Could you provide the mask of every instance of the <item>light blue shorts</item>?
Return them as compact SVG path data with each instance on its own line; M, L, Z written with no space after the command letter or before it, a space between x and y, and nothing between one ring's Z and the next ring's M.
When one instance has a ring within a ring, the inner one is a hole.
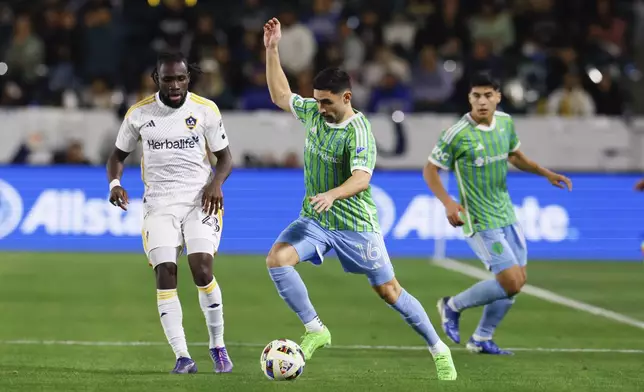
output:
M527 248L525 238L520 225L516 224L495 229L486 230L475 233L473 237L466 238L466 240L479 259L486 265L487 269L496 274L497 274L515 265L524 266L527 264Z
M335 231L324 228L316 221L310 218L300 217L291 224L280 234L275 243L288 243L295 248L301 261L308 261L315 265L323 264L324 255L333 249L337 255L345 272L366 275L371 285L376 286L384 284L394 278L394 271L381 234L373 232Z

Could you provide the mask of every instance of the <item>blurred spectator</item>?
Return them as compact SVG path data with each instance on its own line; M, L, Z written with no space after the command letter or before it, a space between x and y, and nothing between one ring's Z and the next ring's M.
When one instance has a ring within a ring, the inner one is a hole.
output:
M201 74L197 76L197 81L194 85L193 90L196 94L215 101L220 109L230 109L235 107L235 99L232 93L226 84L220 64L214 58L206 58L200 64Z
M65 149L55 152L52 163L55 164L64 164L83 165L87 165L91 164L84 156L83 148L81 142L74 141L70 143Z
M613 7L614 3L609 0L596 0L597 4L596 9L596 16L589 28L588 37L592 44L614 56L620 55L625 45L625 39L626 25L624 21L614 15Z
M421 51L419 61L414 68L413 75L412 95L415 102L414 110L419 111L446 111L445 103L453 95L454 87L451 73L446 71L441 61L437 57L436 49L432 46L426 46Z
M83 105L91 108L110 109L114 107L112 91L106 81L101 78L95 78L90 85L83 93Z
M119 49L116 40L116 28L112 21L112 13L107 3L97 0L93 0L88 6L83 18L83 27L81 33L83 57L83 76L85 81L91 83L97 78L106 78L112 83L118 65L117 58Z
M409 91L415 110L467 111L468 77L474 72L488 70L503 84L512 86L513 99L505 101L509 112L535 112L550 94L564 84L563 75L577 72L597 102L597 112L621 114L631 107L629 90L641 73L634 64L638 57L633 44L642 30L643 0L635 3L624 0L423 0L367 1L313 0L286 2L274 0L200 1L194 6L182 0L163 0L155 7L140 1L104 0L46 0L27 7L25 2L0 2L0 58L9 64L9 73L0 78L0 104L9 107L25 105L83 106L125 110L132 103L157 91L148 76L159 50L180 50L204 69L204 74L193 73L191 89L215 100L222 109L273 108L265 91L262 28L268 17L279 15L284 30L279 52L293 91L311 96L314 73L327 66L343 66L352 76L355 107L366 107L395 92ZM610 80L590 82L585 74L598 68L611 68ZM619 86L625 86L620 92L621 101L606 99ZM393 77L396 90L384 86ZM424 47L435 47L431 55Z
M347 72L351 73L360 69L364 62L366 52L364 43L350 26L348 20L343 20L338 27L339 33L338 33L340 45L342 46L343 63L343 67Z
M473 17L470 22L470 29L472 40L486 40L492 43L492 49L494 53L498 55L503 53L506 49L513 45L515 40L515 33L513 23L509 14L505 12L496 4L495 0L484 0L481 4L481 13Z
M307 26L297 21L294 11L286 11L281 14L280 19L282 27L282 38L279 44L280 59L285 72L296 75L312 66L314 57L317 49L317 45L313 34Z
M622 114L624 109L624 98L618 85L614 83L611 73L607 70L602 71L602 78L592 91L593 100L594 100L596 108L596 114L601 115L616 116Z
M382 83L373 90L367 111L374 113L377 112L390 114L396 111L411 112L413 108L413 103L410 89L399 80L397 76L391 73L387 73L383 78Z
M442 57L451 59L460 58L463 52L469 45L469 32L464 18L460 13L459 0L442 0L442 4L439 10L430 16L427 20L424 28L417 33L415 40L415 50L419 52L424 45L432 45L438 48Z
M186 54L191 52L193 28L197 25L195 14L191 8L186 8L182 0L164 0L161 6L157 7L155 39L153 45L156 51L179 51Z
M363 68L363 82L370 88L374 87L380 84L387 74L391 74L398 80L405 82L409 81L410 77L410 68L408 63L398 56L388 47L380 47L376 53L373 60L368 62Z
M258 110L262 109L269 110L278 110L276 106L272 101L268 89L266 77L265 64L266 58L265 51L262 51L259 56L260 57L260 61L252 65L248 71L248 76L250 80L250 83L242 93L241 102L241 110Z
M216 47L227 45L227 36L225 32L217 27L212 16L208 14L203 14L198 16L196 29L193 41L191 47L191 53L189 57L191 62L198 62L205 57L209 56L213 52Z
M44 47L43 42L38 36L33 33L31 21L29 15L20 15L15 21L13 37L8 49L4 57L9 69L9 76L17 81L21 84L32 85L38 77L39 71L39 67L44 63Z
M313 0L313 4L312 8L313 14L306 24L308 28L313 34L318 43L323 44L333 41L336 35L336 27L340 14L339 16L340 6L333 0Z
M578 75L573 73L569 73L564 76L563 86L557 89L548 97L547 108L548 114L562 116L590 116L595 114L595 106L589 93L584 90L582 86Z

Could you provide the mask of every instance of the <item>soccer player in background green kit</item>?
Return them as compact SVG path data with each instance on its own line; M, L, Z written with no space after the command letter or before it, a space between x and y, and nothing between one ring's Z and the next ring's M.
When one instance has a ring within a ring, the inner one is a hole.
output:
M316 265L321 264L326 253L333 248L346 272L366 275L372 287L425 340L434 359L439 380L454 380L457 376L449 348L441 341L419 301L403 289L395 277L379 226L376 206L371 196L370 181L377 155L375 141L366 117L351 107L351 85L348 73L336 68L324 70L316 76L313 83L315 99L305 98L292 93L280 64L278 46L281 35L280 22L275 18L268 21L264 27L264 43L266 47L266 74L272 101L285 111L291 112L305 126L304 179L306 192L300 216L279 235L267 257L268 271L280 295L305 325L306 332L300 345L308 362L315 350L331 343L330 332L320 319L310 301L306 287L294 267L301 261L308 261Z
M469 95L472 110L452 127L443 131L426 164L423 175L430 189L445 206L447 217L452 226L462 226L467 242L486 267L496 275L496 279L483 281L454 296L440 299L437 306L442 320L442 326L448 337L456 343L460 343L459 319L462 311L469 308L486 305L479 325L467 344L467 348L473 352L500 355L513 354L499 348L492 339L493 333L513 304L515 295L519 293L526 281L527 250L524 235L517 221L506 183L508 161L520 170L543 176L554 186L571 190L573 185L568 178L544 168L529 159L519 150L520 146L512 118L507 114L495 110L501 99L498 84L486 74L479 74L473 78ZM438 169L454 170L459 188L460 204L450 197L442 184Z

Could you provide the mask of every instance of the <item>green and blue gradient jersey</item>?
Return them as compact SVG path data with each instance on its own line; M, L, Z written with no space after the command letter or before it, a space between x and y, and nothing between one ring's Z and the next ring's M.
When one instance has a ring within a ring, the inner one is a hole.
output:
M490 126L478 125L468 113L458 122L450 128L443 131L429 158L430 162L443 169L454 171L457 179L461 206L465 208L463 232L467 237L477 232L511 225L516 222L515 211L508 192L506 180L507 176L509 154L519 149L520 145L511 116L505 113L497 111Z
M306 132L304 155L304 179L306 192L300 215L317 220L322 226L330 230L344 230L360 232L380 232L377 214L377 209L371 195L371 187L347 199L335 201L329 212L316 213L309 202L309 198L339 186L352 176L353 171L362 170L371 174L375 166L377 153L375 140L368 120L362 113L355 111L354 115L341 124L328 124L319 113L317 102L313 99L293 94L290 100L291 112L305 126Z

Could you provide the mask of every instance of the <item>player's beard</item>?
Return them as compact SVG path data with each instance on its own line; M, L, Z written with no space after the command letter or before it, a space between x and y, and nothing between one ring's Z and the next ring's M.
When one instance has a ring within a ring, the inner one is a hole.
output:
M186 99L187 95L187 93L183 93L181 99L176 101L174 101L170 99L168 94L166 93L160 93L160 98L163 103L167 106L173 108L177 108L181 107L184 103Z

